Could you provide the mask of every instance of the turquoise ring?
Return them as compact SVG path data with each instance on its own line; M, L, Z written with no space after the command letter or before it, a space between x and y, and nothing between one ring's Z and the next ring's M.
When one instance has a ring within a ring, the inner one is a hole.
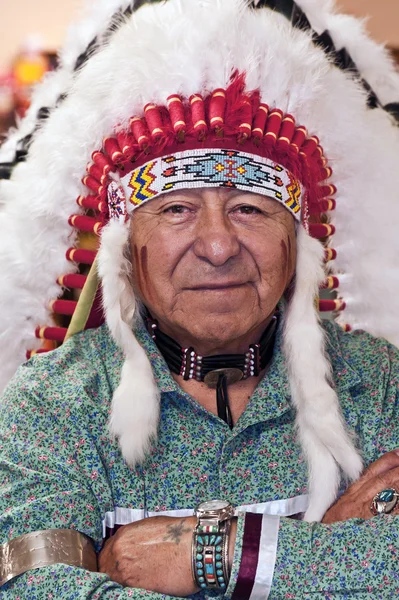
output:
M370 510L373 515L376 516L380 514L388 514L392 512L398 504L399 498L399 493L394 488L390 488L382 491L377 494L373 499L370 506Z

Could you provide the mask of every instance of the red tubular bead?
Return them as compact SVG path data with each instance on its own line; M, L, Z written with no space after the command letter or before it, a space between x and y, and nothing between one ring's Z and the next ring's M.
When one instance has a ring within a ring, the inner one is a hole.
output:
M335 195L337 193L337 189L334 185L330 184L331 185L326 185L320 186L320 196L324 198Z
M147 125L151 135L154 141L158 141L164 134L163 125L161 115L158 107L153 104L147 104L144 109Z
M145 124L143 120L137 117L133 117L130 121L130 128L133 135L138 145L141 150L145 150L150 145L150 140Z
M332 176L333 172L332 168L330 167L322 167L320 171L320 177L319 181L323 181L327 180Z
M97 252L89 250L77 248L69 248L66 253L66 257L68 261L73 262L91 265L92 263L93 265Z
M77 274L68 274L58 278L57 282L60 286L73 289L83 289L84 286L87 279L87 277L83 275Z
M184 108L183 103L180 97L176 95L172 95L167 99L167 103L170 117L173 128L176 134L183 133L186 131L186 126Z
M250 102L246 101L242 109L242 122L239 126L239 142L243 142L251 136L252 132L252 106Z
M351 325L347 324L345 324L341 326L344 332L351 332L352 330L352 329Z
M336 250L331 248L327 248L325 251L325 262L328 262L336 259L337 257L337 252Z
M329 290L336 289L339 287L339 280L338 278L334 276L330 276L324 281L322 285L320 285L320 289L325 289Z
M94 218L89 217L84 215L73 215L69 218L68 222L70 225L80 231L92 233L99 234L103 226L103 223Z
M309 231L311 236L317 239L321 239L329 237L334 234L336 230L334 226L330 224L315 224L309 223Z
M263 138L265 131L266 123L268 118L269 110L269 106L265 104L260 104L257 111L253 121L252 136L257 139Z
M206 120L205 109L205 105L203 99L200 95L194 95L190 97L191 112L191 116L194 129L199 139L204 139L208 132L208 126Z
M298 127L297 127L294 133L293 138L291 144L295 149L299 150L302 146L306 139L308 134L306 128L302 126Z
M336 209L336 200L332 199L325 199L321 201L320 205L323 212L327 212L332 211Z
M99 151L95 151L92 155L92 159L94 163L98 166L101 172L107 174L114 169L113 165L111 164L109 160L103 153Z
M216 89L212 94L210 99L209 110L209 119L210 125L212 129L217 131L223 129L224 123L226 104L226 94L225 90L221 89Z
M73 315L77 305L77 302L73 301L63 300L54 300L50 305L50 309L53 313L61 315L71 316Z
M97 165L93 164L87 166L87 173L101 184L104 184L107 179L107 173L103 173Z
M118 145L124 157L128 156L132 148L133 142L126 133L117 133L116 136L118 143Z
M319 311L322 312L336 312L345 310L346 306L345 302L341 300L319 300Z
M83 184L97 195L101 195L101 194L104 189L103 185L98 181L89 175L85 176L82 180Z
M311 157L314 152L319 144L319 139L315 136L306 139L301 148L300 151L301 154L306 156L307 157Z
M274 142L278 139L283 117L283 112L279 109L273 109L269 114L266 126L265 139Z
M287 145L291 144L295 131L296 127L295 120L292 115L286 115L283 120L281 126L280 133L278 139L279 145Z
M96 210L103 213L107 210L107 204L103 201L99 200L97 196L90 195L88 196L79 196L76 201L79 206L86 209Z
M123 154L116 139L114 138L106 138L103 145L106 153L111 159L114 164L119 162L123 158Z
M47 340L63 342L66 336L67 332L67 328L55 327L37 327L35 334L37 338Z
M312 155L312 159L317 160L315 161L320 161L320 162L324 167L327 162L324 156L324 152L323 148L319 145L317 145L315 150Z
M327 166L328 162L328 161L324 156L318 160L318 164L323 167Z
M319 215L322 213L324 213L335 210L336 206L336 201L332 199L324 199L317 203L309 204L308 209L309 211L309 215Z

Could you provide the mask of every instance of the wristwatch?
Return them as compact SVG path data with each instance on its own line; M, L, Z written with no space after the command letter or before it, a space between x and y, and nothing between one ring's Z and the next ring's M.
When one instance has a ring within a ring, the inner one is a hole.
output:
M192 564L194 580L200 589L217 589L222 590L226 589L229 579L228 543L230 530L231 520L234 515L234 508L228 501L220 500L211 500L201 503L196 509L197 524L194 530L192 552Z

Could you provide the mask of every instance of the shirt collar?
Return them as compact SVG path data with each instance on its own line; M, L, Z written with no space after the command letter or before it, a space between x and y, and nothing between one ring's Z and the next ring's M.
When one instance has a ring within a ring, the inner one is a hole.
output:
M165 360L156 345L147 329L141 316L137 316L134 327L134 333L136 338L146 352L151 364L155 380L161 393L183 391L176 383L171 374L168 366Z

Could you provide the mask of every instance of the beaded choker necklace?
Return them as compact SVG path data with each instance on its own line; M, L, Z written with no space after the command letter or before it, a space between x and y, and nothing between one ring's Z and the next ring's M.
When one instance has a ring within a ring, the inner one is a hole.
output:
M197 354L193 347L183 348L172 338L160 330L157 323L150 316L146 317L147 327L152 337L172 372L181 376L186 380L193 379L200 382L205 382L208 387L216 389L218 414L231 428L233 424L229 404L227 386L252 376L258 376L261 371L266 368L272 357L278 318L276 313L257 344L251 344L246 354L236 354L216 355L203 357Z

